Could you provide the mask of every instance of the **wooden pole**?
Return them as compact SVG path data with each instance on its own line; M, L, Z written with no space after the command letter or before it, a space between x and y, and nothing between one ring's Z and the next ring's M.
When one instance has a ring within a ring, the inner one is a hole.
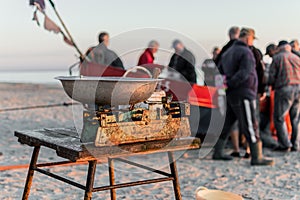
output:
M113 158L108 158L109 170L109 176L110 186L114 186L115 184L115 173L114 162ZM117 199L116 194L116 190L114 189L110 189L111 199L111 200L115 200Z
M24 189L23 193L22 200L28 200L29 195L32 183L34 172L34 168L36 168L36 164L38 159L38 157L40 150L40 146L36 146L35 148L34 146L34 150L32 154L30 165L28 171L28 172Z
M74 41L74 40L65 24L57 11L55 7L55 5L52 0L49 0L49 1L55 12L58 18L67 34L69 38L73 44L73 45L77 51L80 54L80 58L83 60L84 59L84 55L82 53L79 49L75 42Z
M91 160L93 161L88 161L89 163L87 179L86 183L86 187L85 191L84 200L90 200L92 199L92 195L94 188L94 181L96 168L97 162L97 160Z

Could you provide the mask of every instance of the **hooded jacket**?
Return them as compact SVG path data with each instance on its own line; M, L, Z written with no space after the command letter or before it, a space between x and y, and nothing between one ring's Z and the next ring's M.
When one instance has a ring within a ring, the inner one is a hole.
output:
M218 67L221 73L226 76L226 83L228 87L226 91L227 95L232 95L238 97L246 98L250 100L256 99L257 95L257 90L258 80L256 71L255 66L255 59L253 54L247 44L243 42L238 40L222 55L221 61Z

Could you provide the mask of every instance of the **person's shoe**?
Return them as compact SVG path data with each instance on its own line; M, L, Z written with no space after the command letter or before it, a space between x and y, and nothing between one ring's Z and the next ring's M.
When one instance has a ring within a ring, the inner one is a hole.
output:
M245 159L249 159L251 156L251 154L246 152L244 156L242 157Z
M254 166L267 166L274 165L274 161L270 159L267 159L263 158L262 149L262 145L261 141L257 141L256 143L251 143L249 144L251 152L251 165Z
M297 152L298 150L298 148L296 147L292 147L291 150L293 152Z
M239 152L232 152L230 155L230 156L238 158L242 157L241 156Z
M214 160L221 160L228 161L233 160L233 157L229 155L225 155L223 152L224 148L226 144L227 140L221 139L219 139L214 148L214 152L212 158Z
M273 151L282 152L289 152L290 148L286 147L277 146L277 147L273 149Z
M233 160L233 157L229 155L221 154L223 155L217 154L213 154L213 158L212 156L213 160L219 160L228 161Z
M262 158L263 159L255 160L251 160L251 165L254 166L273 166L275 162L274 161L274 160Z

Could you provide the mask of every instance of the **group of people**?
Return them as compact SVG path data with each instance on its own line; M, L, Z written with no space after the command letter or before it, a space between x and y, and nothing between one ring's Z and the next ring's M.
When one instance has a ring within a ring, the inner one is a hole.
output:
M256 38L254 29L250 28L231 27L229 31L229 36L230 40L222 49L214 48L213 53L213 61L218 70L225 78L227 106L225 123L220 136L214 148L213 159L218 160L231 160L235 157L240 157L239 148L239 141L240 135L244 135L248 145L245 158L251 157L251 165L273 165L273 160L264 158L262 152L262 141L277 151L297 151L299 147L298 142L299 106L300 90L300 57L299 42L295 40L288 42L284 40L280 41L278 45L272 44L268 45L266 49L266 54L273 58L271 65L264 65L262 52L252 44ZM195 70L195 57L184 45L180 40L174 40L172 46L175 51L171 58L168 66L181 74L189 83L197 83L197 78ZM109 37L108 33L104 32L99 34L99 45L89 49L86 55L89 60L93 62L123 69L124 67L122 62L116 53L107 48L109 43ZM265 107L259 104L269 96L271 90L275 90L275 98L273 119L277 135L278 141L275 141L269 133L263 133L270 122L270 117L262 111ZM159 48L159 43L153 39L139 58L137 65L153 64L155 59L155 54ZM234 152L230 155L223 153L230 133L234 148ZM289 113L292 130L291 138L289 138L285 117Z
M175 51L171 58L168 66L181 74L186 80L191 83L196 83L197 79L195 68L195 58L193 54L185 47L182 41L176 39L172 42L172 46ZM88 49L85 55L85 59L93 63L124 69L123 64L121 60L117 55L117 54L108 48L109 44L109 34L106 32L101 32L98 39L99 43L97 46L92 47ZM159 44L155 39L149 42L148 46L140 56L137 65L141 66L149 64L153 64L155 60L155 54L159 48Z
M229 31L230 40L214 58L213 58L221 74L225 75L225 80L227 87L226 93L227 103L227 108L225 124L219 139L214 149L213 159L218 160L231 160L235 157L240 157L239 150L239 132L245 136L249 148L244 157L251 157L251 165L272 165L274 160L264 159L262 152L262 141L268 143L272 143L273 150L282 152L293 151L298 151L299 145L298 137L299 125L300 78L300 57L299 44L297 40L289 42L282 40L277 45L273 44L268 45L266 49L266 54L273 58L271 65L265 65L263 61L263 56L259 49L254 47L253 42L256 38L254 29L248 28L244 28L232 27ZM269 96L271 90L275 90L274 108L273 119L278 140L274 142L273 138L269 135L263 135L271 132L264 132L270 121L270 116L265 116L263 110L265 105L259 104ZM234 152L230 155L224 154L224 148L230 133L234 148ZM292 131L291 137L289 138L287 127L286 118L286 114L289 114ZM216 47L213 52L217 51Z

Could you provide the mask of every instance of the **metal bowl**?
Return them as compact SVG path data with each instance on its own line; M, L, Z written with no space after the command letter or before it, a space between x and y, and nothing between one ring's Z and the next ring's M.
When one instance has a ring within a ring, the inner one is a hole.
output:
M116 77L91 77L69 76L60 76L55 78L56 79L60 80L67 95L71 98L84 104L109 105L115 106L116 105L129 105L138 103L147 100L153 93L155 89L158 82L163 80L162 79L142 78Z

